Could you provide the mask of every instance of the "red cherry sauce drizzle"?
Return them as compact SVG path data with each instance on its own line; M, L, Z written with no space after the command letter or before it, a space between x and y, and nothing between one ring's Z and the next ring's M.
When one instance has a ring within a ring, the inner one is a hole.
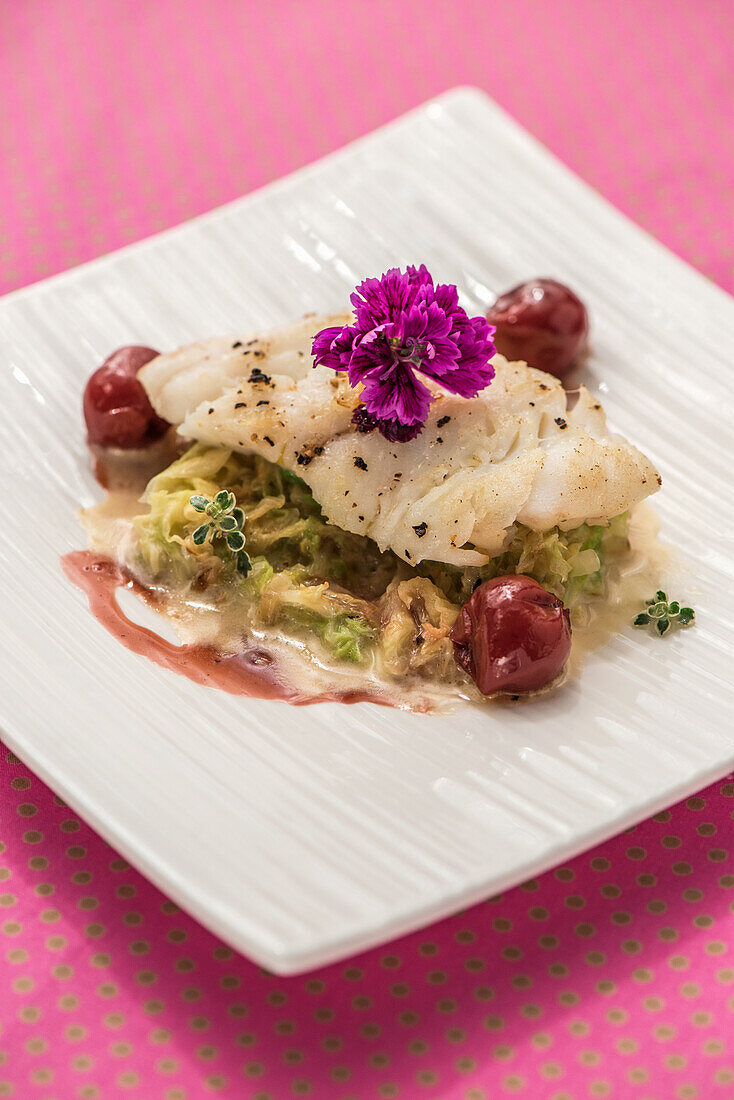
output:
M111 560L88 551L76 551L63 556L60 563L67 578L87 596L92 613L106 630L131 651L147 658L162 668L186 677L196 683L235 695L282 701L295 705L307 705L319 702L355 703L364 701L393 706L387 699L362 692L327 692L313 696L307 696L291 688L276 676L277 666L270 654L255 647L232 656L223 655L212 646L186 644L174 645L147 628L135 623L127 617L118 604L115 593L118 587L127 587L154 607L158 602L152 593Z

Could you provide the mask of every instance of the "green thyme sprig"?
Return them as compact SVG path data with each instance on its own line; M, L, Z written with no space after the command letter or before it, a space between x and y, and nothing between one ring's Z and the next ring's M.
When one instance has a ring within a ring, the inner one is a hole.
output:
M633 625L637 627L650 627L661 636L671 629L689 627L695 620L695 612L691 607L683 606L677 601L669 601L666 592L658 590L653 598L646 601L646 609L637 615L633 621Z
M243 510L236 506L236 499L232 491L222 490L211 499L197 494L190 497L190 503L197 512L205 514L208 518L206 522L196 528L192 535L194 544L200 546L210 539L226 546L236 562L237 569L240 574L247 576L252 567L251 559L245 550L245 537L243 531L245 518Z

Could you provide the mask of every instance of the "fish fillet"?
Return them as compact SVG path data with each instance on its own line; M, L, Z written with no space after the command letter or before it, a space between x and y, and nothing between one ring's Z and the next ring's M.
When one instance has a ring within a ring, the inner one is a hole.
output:
M583 386L572 409L567 408L567 394L555 377L497 355L493 361L497 377L472 401L450 394L429 382L436 397L421 435L407 443L393 445L376 432L359 434L350 422L359 397L342 372L313 367L310 344L315 331L348 320L344 317L312 317L261 336L218 338L193 344L152 360L139 374L157 414L177 425L183 437L262 456L294 472L308 484L331 524L368 537L415 565L425 558L461 566L482 564L503 550L510 527L517 522L537 531L609 520L657 490L661 479L649 459L621 436L609 432L602 407Z

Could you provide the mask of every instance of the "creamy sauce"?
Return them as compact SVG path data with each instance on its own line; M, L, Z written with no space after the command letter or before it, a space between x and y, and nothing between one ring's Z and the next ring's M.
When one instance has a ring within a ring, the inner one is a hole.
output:
M154 594L136 581L123 569L108 558L96 555L89 550L68 553L61 560L66 577L86 594L92 612L101 624L127 648L149 659L159 666L205 686L217 688L231 694L286 701L295 705L306 705L318 702L335 702L350 703L369 701L387 704L388 700L368 693L356 691L329 692L316 695L305 695L298 692L280 678L278 665L271 654L257 647L247 647L232 655L225 655L212 646L190 644L174 645L147 628L135 623L127 617L118 604L115 593L118 587L127 587L155 606L159 602Z
M629 627L634 617L656 590L667 585L673 578L676 568L675 553L658 538L659 522L655 512L644 502L631 513L628 526L630 551L620 563L612 566L608 574L606 594L572 612L572 647L566 677L578 675L587 656L605 645L615 636Z
M106 479L110 489L100 503L82 513L90 550L67 555L61 562L68 578L86 593L93 614L126 647L195 682L234 694L286 701L297 705L327 701L355 702L367 700L418 711L448 711L461 701L487 703L472 683L437 683L414 676L398 680L384 673L374 656L366 665L334 664L316 639L292 636L244 619L242 605L213 604L204 593L199 596L146 586L134 577L129 565L135 560L136 537L132 520L144 510L139 498L149 477L157 471L127 455L120 462L107 462ZM672 552L657 539L657 517L646 504L634 511L629 524L630 552L610 570L606 596L597 598L572 612L573 635L570 660L559 681L535 694L543 695L579 673L585 658L627 627L646 599L670 579ZM117 603L116 588L128 588L172 621L183 644L173 644L127 617ZM158 469L168 461L159 454L155 460ZM496 701L508 702L508 696L499 696Z

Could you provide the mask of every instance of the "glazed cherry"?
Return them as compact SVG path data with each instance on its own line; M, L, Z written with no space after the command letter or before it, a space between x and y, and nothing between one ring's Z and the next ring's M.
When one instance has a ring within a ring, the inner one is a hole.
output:
M516 286L501 295L487 313L487 320L496 327L494 341L498 351L510 360L523 360L531 366L563 378L585 346L588 333L588 316L584 305L575 293L562 283L548 278L538 278Z
M457 664L470 675L485 696L497 693L520 694L537 690L551 683L563 670L570 652L571 634L569 614L559 599L531 578L523 575L508 575L488 580L479 586L462 608L450 635Z
M152 348L141 346L125 346L113 352L89 378L84 393L83 406L89 442L100 446L127 449L144 447L160 438L169 427L168 423L157 416L137 375L140 369L159 354Z

